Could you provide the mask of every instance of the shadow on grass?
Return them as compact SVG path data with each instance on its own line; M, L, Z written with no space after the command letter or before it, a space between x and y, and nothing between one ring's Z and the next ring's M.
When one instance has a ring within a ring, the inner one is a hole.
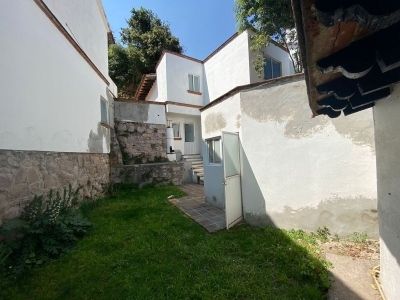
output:
M176 187L169 186L151 189L132 190L128 192L123 192L85 207L84 212L96 226L90 234L80 242L74 251L63 256L57 261L35 270L23 278L15 279L1 289L0 298L7 299L214 299L324 299L327 293L328 275L323 262L318 257L317 249L313 245L315 241L303 232L293 231L288 233L272 227L256 228L244 225L230 230L209 234L200 226L185 216L166 200L171 193L178 197L183 194Z

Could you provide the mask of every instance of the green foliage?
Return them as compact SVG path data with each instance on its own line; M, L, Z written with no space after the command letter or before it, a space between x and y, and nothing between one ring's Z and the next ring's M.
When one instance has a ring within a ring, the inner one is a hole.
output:
M354 243L357 244L365 244L367 241L368 236L366 232L358 233L360 232L353 232L348 238L349 241Z
M270 42L274 41L291 52L291 56L295 72L302 72L302 65L299 53L297 38L291 4L291 0L235 0L235 11L238 29L240 32L250 28L254 34L251 39L251 50L255 51L256 55L253 61L253 65L258 74L261 74L265 63L263 55L263 51Z
M127 22L128 27L122 29L121 34L121 40L124 46L118 45L113 45L109 51L109 65L110 75L119 88L121 97L133 97L143 74L155 73L157 63L162 54L163 50L168 50L179 53L183 53L183 49L179 42L178 38L172 35L169 24L160 20L157 15L150 10L141 7L140 9L131 9L131 15Z
M116 84L118 86L120 94L126 97L133 97L135 93L136 89L140 82L142 76L146 71L144 68L141 58L141 54L136 48L128 46L129 47L124 47L118 44L110 45L108 50L109 64L109 72L110 76Z
M78 190L73 192L70 185L68 191L65 188L62 197L58 191L55 195L51 190L46 199L42 196L35 196L33 201L29 205L25 207L21 215L18 219L4 221L3 225L0 229L0 234L6 237L3 247L12 251L7 256L7 267L17 275L22 273L26 270L43 264L51 259L55 259L62 253L70 249L88 230L92 224L81 216L75 206L77 203Z
M325 226L323 228L319 227L316 234L312 233L322 242L328 242L329 240L330 233L329 229Z
M131 192L136 190L139 189L139 185L135 183L130 183L123 182L119 183L113 183L111 186L111 194L116 194L124 192Z
M0 299L176 299L326 299L327 271L323 265L329 265L321 260L318 245L308 244L316 238L302 231L286 231L271 227L252 227L243 225L211 234L168 202L167 197L173 194L176 199L185 195L175 186L164 186L159 188L145 189L138 189L114 195L100 201L100 205L89 211L88 217L96 226L88 237L82 240L74 251L65 255L58 261L36 270L17 282L12 283L0 290Z

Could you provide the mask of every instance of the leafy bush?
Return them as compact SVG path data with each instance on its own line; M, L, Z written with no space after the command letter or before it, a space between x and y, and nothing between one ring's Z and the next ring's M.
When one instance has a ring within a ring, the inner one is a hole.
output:
M4 259L7 264L9 270L13 270L14 274L21 274L27 269L41 265L51 259L57 258L60 254L69 250L88 230L91 226L90 222L81 216L75 207L77 202L78 190L73 193L71 185L68 190L64 189L63 197L58 193L49 192L46 199L42 196L35 196L33 201L26 207L18 219L10 220L6 220L0 228L0 235L5 236L5 241L1 247L5 249L9 249L12 251Z

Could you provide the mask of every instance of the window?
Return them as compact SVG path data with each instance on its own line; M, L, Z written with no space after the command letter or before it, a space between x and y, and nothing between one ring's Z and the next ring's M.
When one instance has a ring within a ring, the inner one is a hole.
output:
M281 63L270 58L265 58L264 75L264 79L269 79L276 78L281 76Z
M194 142L194 124L192 123L188 124L184 124L185 130L185 142Z
M173 132L174 138L179 138L180 136L180 123L172 123Z
M221 163L221 139L219 138L215 138L217 139L212 139L207 141L208 148L209 152L209 163L212 164L217 164Z
M199 76L195 75L188 74L189 82L189 90L191 91L200 92L200 80Z
M101 111L101 123L109 125L108 107L108 101L101 97L100 101Z

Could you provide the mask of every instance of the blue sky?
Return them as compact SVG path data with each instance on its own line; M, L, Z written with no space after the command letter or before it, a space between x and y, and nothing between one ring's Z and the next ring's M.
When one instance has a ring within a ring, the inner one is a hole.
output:
M151 10L158 15L161 20L169 22L173 35L177 36L185 50L184 54L202 60L236 32L236 24L233 10L234 0L204 0L200 1L186 0L102 0L104 8L106 12L108 20L117 40L119 40L120 33L120 29L127 26L126 21L130 16L130 11L133 7L138 8L143 7Z

